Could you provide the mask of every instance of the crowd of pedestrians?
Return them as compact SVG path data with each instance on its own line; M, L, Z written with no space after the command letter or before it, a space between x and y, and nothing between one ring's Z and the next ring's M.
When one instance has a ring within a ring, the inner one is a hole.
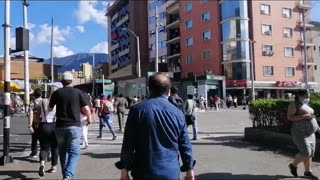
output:
M194 180L194 169L196 162L193 157L191 144L188 133L188 127L192 126L193 140L198 140L196 107L205 108L207 104L204 97L200 96L198 100L192 94L188 94L188 98L184 101L179 95L177 87L171 87L170 79L166 75L158 74L150 77L148 83L150 96L148 98L136 96L132 98L121 95L114 97L102 94L93 100L89 95L77 89L72 87L73 75L65 72L62 79L63 88L58 89L51 86L49 96L43 98L40 90L34 90L34 97L30 107L28 127L32 134L31 157L36 157L38 153L37 148L37 141L40 140L39 166L38 175L42 177L47 173L56 173L59 157L63 179L75 179L80 156L80 144L84 144L84 148L88 148L88 126L95 121L96 116L99 120L99 138L103 137L103 128L107 126L112 134L112 140L116 140L118 133L124 133L120 159L115 165L121 172L121 180L130 180L129 171L134 179L180 179L180 172L186 172L186 180ZM299 163L303 162L305 169L304 176L317 180L311 169L316 143L315 133L320 130L314 115L314 111L309 105L309 93L305 90L300 90L295 97L295 102L288 106L287 118L292 122L292 138L299 151L293 162L289 164L289 170L293 176L298 177L297 168ZM210 107L219 110L222 100L219 96L211 97L209 99ZM226 105L229 109L232 104L237 107L237 98L228 95L226 99ZM117 114L119 127L118 132L113 127L113 114ZM51 160L51 167L46 171L46 163ZM128 108L130 109L126 122L125 117ZM180 167L179 157L182 161L182 166Z

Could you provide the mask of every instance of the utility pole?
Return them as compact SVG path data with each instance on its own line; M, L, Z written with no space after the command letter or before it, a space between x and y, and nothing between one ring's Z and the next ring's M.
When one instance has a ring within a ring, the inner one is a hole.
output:
M51 60L50 62L51 66L51 82L54 82L54 70L53 55L53 31L54 33L53 29L54 31L53 22L53 18L52 16L51 25L51 50L50 54Z
M11 68L10 41L10 10L10 0L5 0L5 6L4 25L3 23L4 31L4 51L5 57L4 61L5 65L5 72L4 93L4 105L5 103L4 110L3 132L3 155L0 160L0 164L3 165L14 162L12 158L9 154L10 140L10 106L11 102L10 93L10 85L11 78L10 76L11 72Z
M25 92L24 96L25 102L25 113L27 113L29 108L30 99L30 95L29 76L29 50L24 50L24 76ZM27 9L29 5L30 4L26 1L28 0L24 0L23 3L23 27L24 29L28 29L28 20Z
M251 69L250 67L251 71L250 70L251 74L251 92L252 100L255 100L255 91L254 76L254 64L253 49L253 44L256 42L251 40L250 41L250 63Z
M95 88L95 55L93 52L92 57L92 96L94 96Z
M138 60L137 58L138 63L137 61L138 67L138 78L142 77L141 76L141 67L140 52L140 40L139 36L136 36L137 46L137 56Z
M106 93L105 92L105 83L104 85L105 81L105 77L103 73L102 78L102 90L103 90L102 94Z
M306 35L306 29L305 16L306 10L302 10L302 14L303 28L303 41L304 45L303 43L304 59L304 77L305 89L307 90L309 89L308 80L308 72L307 55L307 51L306 42L307 44Z
M159 56L158 47L159 42L157 41L159 41L158 26L159 26L158 22L159 18L158 12L158 8L156 5L155 10L155 72L157 73L159 71L158 68L159 61L158 56Z

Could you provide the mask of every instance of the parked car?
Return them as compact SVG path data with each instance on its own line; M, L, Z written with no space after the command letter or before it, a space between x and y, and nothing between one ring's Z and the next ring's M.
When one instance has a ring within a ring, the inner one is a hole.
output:
M13 94L10 95L11 99L10 110L9 112L11 116L13 116L15 112L16 106L15 95ZM1 119L4 118L4 106L5 108L4 99L4 94L0 94L0 117Z

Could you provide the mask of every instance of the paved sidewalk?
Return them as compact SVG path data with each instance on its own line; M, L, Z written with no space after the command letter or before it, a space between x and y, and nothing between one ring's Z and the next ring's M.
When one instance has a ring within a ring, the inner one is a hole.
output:
M197 161L196 174L198 179L293 179L288 172L288 164L292 161L292 157L295 152L286 152L275 149L258 146L253 145L243 140L243 128L252 125L248 117L248 112L240 109L224 109L220 111L204 112L198 114L199 120L199 133L200 139L197 141L193 141L194 156ZM98 125L94 125L90 127L89 138L90 145L88 149L82 150L80 163L77 175L77 179L115 179L119 178L119 171L114 167L114 163L119 160L120 151L122 139L122 134L118 134L118 139L115 141L111 141L111 135L106 132L104 139L96 139L98 132ZM22 156L29 154L29 150L24 153L14 153L15 157L15 163L4 166L0 166L0 179L35 179L39 178L37 172L38 168L38 164L37 160L29 159ZM46 174L45 179L61 179L60 166L57 173L51 174ZM320 175L320 163L314 163L314 173ZM303 174L302 164L299 168L299 174ZM50 168L50 162L46 168ZM118 122L114 121L114 126Z

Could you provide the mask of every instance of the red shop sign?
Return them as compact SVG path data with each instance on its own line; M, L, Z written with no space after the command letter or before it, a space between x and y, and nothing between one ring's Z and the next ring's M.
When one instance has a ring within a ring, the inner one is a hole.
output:
M246 87L247 85L247 81L245 80L230 80L226 81L226 86L229 87Z
M277 81L276 83L276 87L296 87L300 85L300 83L295 81Z

